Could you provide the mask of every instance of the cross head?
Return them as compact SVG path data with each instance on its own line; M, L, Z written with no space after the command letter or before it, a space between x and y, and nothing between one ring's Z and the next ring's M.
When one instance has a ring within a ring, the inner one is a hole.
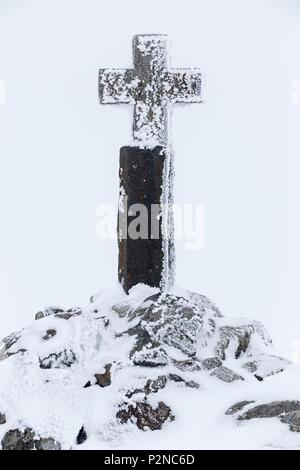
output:
M133 131L133 140L142 145L155 145L168 146L170 129L170 105L177 103L201 103L201 75L199 69L170 69L169 67L167 35L146 35L135 35L133 41L133 69L99 69L99 96L101 104L134 104Z

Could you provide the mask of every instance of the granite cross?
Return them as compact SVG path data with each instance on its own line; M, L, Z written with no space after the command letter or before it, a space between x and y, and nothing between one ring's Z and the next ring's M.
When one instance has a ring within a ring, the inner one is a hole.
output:
M170 141L170 117L171 105L175 103L186 103L201 102L201 77L199 69L169 69L169 63L167 35L136 35L133 40L133 69L99 69L99 96L101 104L134 104L133 129L134 145L120 148L120 195L123 207L126 198L126 209L142 203L149 211L149 223L151 227L151 208L158 205L161 207L159 237L153 237L153 232L149 232L149 236L136 239L128 237L127 228L132 218L130 211L126 212L126 232L124 236L124 224L118 224L119 246L119 278L126 292L139 282L166 290L172 283L174 267L172 213L170 209L172 202L172 181L173 171Z

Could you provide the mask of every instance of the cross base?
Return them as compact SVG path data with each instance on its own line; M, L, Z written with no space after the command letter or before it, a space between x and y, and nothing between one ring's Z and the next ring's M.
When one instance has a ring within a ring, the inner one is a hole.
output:
M164 179L166 168L169 164L165 148L158 145L153 149L126 146L120 149L120 199L118 229L119 257L119 279L126 293L136 284L143 283L152 287L162 287L163 278L165 270L165 263L169 261L165 256L165 251L170 249L170 242L165 243L162 234L163 215L159 212L165 196L163 192L165 186Z

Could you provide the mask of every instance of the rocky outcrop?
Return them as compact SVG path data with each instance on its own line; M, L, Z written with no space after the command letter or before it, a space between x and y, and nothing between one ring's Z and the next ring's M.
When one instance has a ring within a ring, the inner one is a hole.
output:
M58 353L52 353L45 357L41 359L40 357L39 361L39 365L41 369L45 369L58 368L58 369L71 367L76 361L76 357L73 351L71 350L64 350Z
M267 377L283 371L290 363L289 361L281 357L278 357L270 354L260 353L252 354L247 356L247 360L243 363L242 367L246 370L254 375L257 380L261 381Z
M128 429L123 424L133 423L142 431L157 431L175 419L175 412L166 404L169 391L199 397L207 387L232 387L237 383L248 382L255 383L281 371L288 366L288 361L273 355L271 348L271 341L261 323L240 319L229 319L223 316L216 306L204 296L188 292L149 295L147 290L147 295L135 293L122 297L119 302L103 303L95 296L92 303L85 310L50 307L37 313L36 320L27 328L9 336L0 343L0 426L0 440L4 449L33 449L44 450L61 448L61 441L64 448L71 448L84 442L89 438L90 404L94 399L95 407L99 413L99 405L104 407L103 429L99 429L99 435L114 435L116 428ZM226 412L241 421L274 414L296 431L298 426L299 412L298 405L277 405L276 412L272 410L272 404L252 406L251 401L244 401L235 404ZM5 374L11 374L6 380L8 388L1 390L1 364ZM44 421L50 426L46 428L50 437L39 436L37 429L42 430ZM36 423L31 427L21 428L19 423Z
M289 424L289 429L294 432L300 432L300 401L290 400L286 400L284 401L276 401L269 403L257 405L238 415L237 420L240 421L246 421L256 419L278 418L283 423ZM243 410L247 406L255 402L251 401L244 401L235 404L226 411L225 415L231 415L236 414Z
M213 371L210 375L215 377L224 382L231 383L238 380L244 380L244 379L241 375L237 374L228 368L223 366L222 366L213 370Z
M69 319L76 315L81 315L83 311L79 308L71 308L66 310L60 307L56 307L51 306L53 307L47 307L47 308L36 313L35 318L35 320L39 320L48 316L52 315L58 318L67 319Z
M228 415L232 415L237 413L243 409L246 406L252 403L254 403L254 401L245 401L247 400L239 402L232 406L227 410L225 414Z
M289 429L293 432L300 432L300 410L295 410L297 411L289 411L282 415L280 417L281 422L289 424Z
M136 425L139 429L144 430L148 429L152 431L161 429L163 425L167 420L172 421L175 419L172 414L171 410L164 402L160 401L156 408L152 407L149 403L145 402L138 402L134 404L125 404L121 406L116 415L116 416L122 424L129 422L129 421Z
M300 401L276 401L266 404L258 405L246 411L246 412L239 416L238 420L249 420L255 418L271 418L279 416L288 412L300 411Z
M17 429L9 430L4 436L1 443L2 447L2 450L60 450L61 448L60 444L51 438L36 438L34 431L30 428L26 428L23 430Z

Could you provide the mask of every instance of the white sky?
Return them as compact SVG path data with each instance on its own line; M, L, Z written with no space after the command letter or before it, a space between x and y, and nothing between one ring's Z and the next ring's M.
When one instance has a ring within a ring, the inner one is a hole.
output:
M100 107L97 95L97 70L101 67L131 67L131 37L137 33L168 33L172 42L172 64L176 67L200 66L205 74L205 105L175 106L173 118L173 141L176 154L176 202L205 204L205 245L200 252L187 252L182 242L177 245L177 284L206 294L228 315L254 317L264 322L280 346L289 354L294 340L300 340L300 225L299 221L300 189L299 139L300 107L291 102L291 82L300 79L299 39L300 6L298 0L150 0L43 0L0 0L0 80L6 81L7 103L0 106L0 205L2 222L0 236L0 337L27 324L40 307L56 304L71 306L86 303L90 295L116 282L117 248L114 242L96 240L96 209L99 203L116 203L118 196L118 151L130 139L131 109L125 106Z

